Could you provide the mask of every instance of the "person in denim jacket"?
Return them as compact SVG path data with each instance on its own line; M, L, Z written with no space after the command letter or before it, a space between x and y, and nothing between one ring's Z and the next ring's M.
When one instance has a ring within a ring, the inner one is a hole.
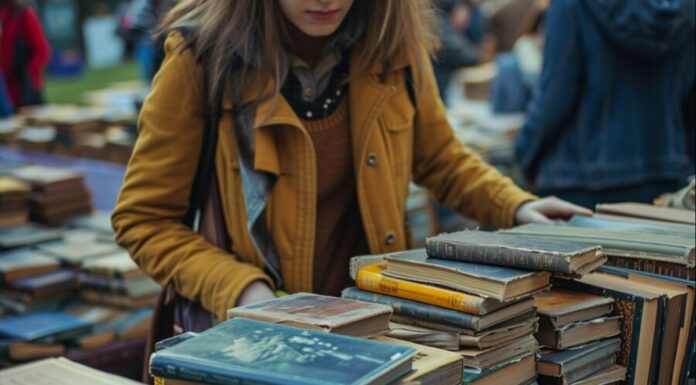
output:
M516 157L526 178L538 194L555 195L590 208L600 202L625 201L650 201L662 192L677 190L690 174L694 174L694 161L688 157L688 148L693 146L693 124L685 122L685 111L693 110L693 98L688 97L694 88L695 71L695 8L693 0L636 1L578 0L554 0L547 16L544 60L539 93L533 104L527 121L516 141Z

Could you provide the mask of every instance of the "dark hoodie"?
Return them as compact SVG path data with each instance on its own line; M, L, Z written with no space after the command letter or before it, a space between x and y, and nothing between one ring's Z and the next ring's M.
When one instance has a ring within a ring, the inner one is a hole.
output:
M676 181L694 173L694 164L687 154L687 149L695 144L687 142L687 136L693 138L693 123L684 123L693 113L693 96L695 73L695 0L553 0L549 10L546 27L546 42L540 90L516 144L516 156L525 174L537 189L573 189L597 191L659 181Z

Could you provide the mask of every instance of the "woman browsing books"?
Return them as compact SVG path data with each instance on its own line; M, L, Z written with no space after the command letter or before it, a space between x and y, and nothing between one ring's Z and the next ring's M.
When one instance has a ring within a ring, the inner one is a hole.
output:
M314 0L183 0L164 21L166 58L140 114L138 139L113 219L119 243L127 247L139 266L161 284L173 283L178 294L223 319L228 308L274 297L274 289L336 295L349 283L348 260L351 255L399 251L408 247L405 210L410 180L429 189L439 201L467 216L497 228L532 222L548 222L586 211L554 198L538 200L498 173L455 139L438 94L429 59L437 45L430 1ZM192 229L194 209L204 207L199 226L207 237Z

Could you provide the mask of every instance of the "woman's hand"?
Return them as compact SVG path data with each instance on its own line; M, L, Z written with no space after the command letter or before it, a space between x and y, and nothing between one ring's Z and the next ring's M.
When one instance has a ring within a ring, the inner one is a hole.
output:
M548 197L541 199L525 203L518 209L515 215L515 223L518 225L533 223L544 224L555 224L567 220L574 215L592 216L592 211L582 207L554 197Z
M248 285L244 290L240 296L237 302L237 306L242 306L256 303L276 298L274 291L265 283L261 281L255 281Z

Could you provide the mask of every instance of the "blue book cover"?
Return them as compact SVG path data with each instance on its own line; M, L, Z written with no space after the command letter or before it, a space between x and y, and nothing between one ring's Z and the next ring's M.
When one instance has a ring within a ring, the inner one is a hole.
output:
M613 231L625 231L634 233L638 233L673 236L693 240L696 233L694 226L683 225L667 223L661 224L646 223L626 220L579 216L573 216L567 225L573 227L579 227L610 230Z
M79 318L62 313L56 312L40 312L27 315L10 317L0 319L0 337L13 340L28 341L35 341L52 338L61 335L68 339L67 334L88 332L92 326L86 321Z
M441 323L466 329L479 330L478 323L481 317L470 314L454 310L439 307L405 299L364 291L355 287L351 287L343 290L341 297L367 302L376 303L392 306L395 314L401 315L430 322Z
M10 285L13 289L22 291L31 292L53 289L54 290L67 290L78 287L78 275L75 271L63 269L55 271L33 276L22 278L15 281Z
M244 319L234 319L222 323L182 342L158 351L151 356L150 371L153 376L219 385L361 385L389 383L411 370L411 362L416 352L413 348L351 337L308 330Z

